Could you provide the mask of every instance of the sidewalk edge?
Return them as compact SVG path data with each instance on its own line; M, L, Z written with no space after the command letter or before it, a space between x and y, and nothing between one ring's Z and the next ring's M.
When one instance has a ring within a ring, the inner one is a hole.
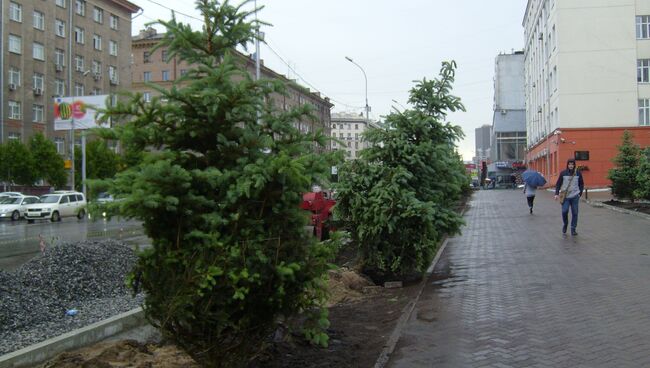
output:
M419 290L415 298L406 305L402 312L401 316L382 351L379 356L373 368L383 368L388 362L401 336L403 329L410 318L427 282L446 247L449 239L447 236L438 250L434 259L425 274L422 280L418 286Z
M621 208L607 204L597 201L590 200L586 200L584 201L593 207L599 208L597 207L602 207L606 208L610 210L635 216L650 220L650 215L643 213L622 208Z
M9 368L30 366L50 359L62 352L90 345L117 334L143 325L148 323L144 315L143 308L139 307L129 311L49 339L10 353L0 356L0 368Z

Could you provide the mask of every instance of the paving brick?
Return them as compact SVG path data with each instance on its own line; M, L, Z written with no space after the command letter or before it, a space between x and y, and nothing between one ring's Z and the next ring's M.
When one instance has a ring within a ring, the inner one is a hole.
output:
M560 207L548 192L538 191L534 215L529 215L525 199L520 191L490 190L475 192L465 215L466 225L459 236L452 237L434 270L435 280L427 284L389 362L388 367L633 367L650 366L650 275L650 220L580 203L579 236L562 236L561 229ZM419 311L430 318L422 319L415 318Z

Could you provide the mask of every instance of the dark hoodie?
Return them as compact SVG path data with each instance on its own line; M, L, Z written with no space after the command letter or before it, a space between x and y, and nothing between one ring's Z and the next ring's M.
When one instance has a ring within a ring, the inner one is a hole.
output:
M574 158L567 161L567 169L563 170L560 174L556 183L555 194L559 195L560 191L565 191L569 185L569 187L566 198L571 198L582 195L584 188L584 183L583 178L581 172L577 169ZM569 163L574 163L574 169L570 170L568 167ZM571 178L574 174L575 170L575 176L572 181Z

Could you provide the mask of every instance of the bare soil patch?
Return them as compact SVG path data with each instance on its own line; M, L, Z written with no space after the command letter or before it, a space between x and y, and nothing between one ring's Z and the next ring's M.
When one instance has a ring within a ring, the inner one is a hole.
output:
M386 289L374 286L367 277L345 268L339 270L330 272L330 298L329 317L331 325L328 331L330 342L327 348L313 346L303 338L299 331L287 334L281 342L272 342L263 355L250 364L250 368L275 368L286 367L290 368L341 367L373 367L405 307L417 292L417 284L398 289ZM166 368L199 367L189 356L175 346L164 342L150 343L142 343L132 340L123 340L115 342L104 342L74 351L63 353L40 367L45 368L110 368L133 367L137 368L156 367Z
M624 202L616 200L611 200L602 203L606 203L605 204L625 209L638 212L644 213L650 215L650 203L644 202L633 202L635 203L628 202Z

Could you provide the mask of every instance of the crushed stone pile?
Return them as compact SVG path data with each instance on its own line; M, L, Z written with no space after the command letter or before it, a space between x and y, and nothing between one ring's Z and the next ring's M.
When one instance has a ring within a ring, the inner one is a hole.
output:
M142 303L143 295L133 297L131 291L125 283L126 277L137 261L137 256L132 249L123 243L111 240L64 243L46 248L44 252L12 272L0 271L0 355L17 349L124 312L137 307ZM65 315L67 310L76 309L79 314L72 316Z

